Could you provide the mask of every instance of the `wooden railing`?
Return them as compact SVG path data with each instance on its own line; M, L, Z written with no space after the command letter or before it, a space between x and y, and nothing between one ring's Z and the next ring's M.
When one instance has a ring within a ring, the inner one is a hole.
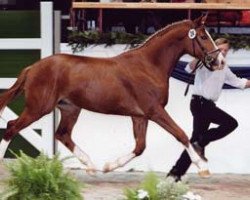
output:
M72 7L74 9L91 9L89 8L96 9L186 9L213 10L246 10L250 9L250 2L248 3L196 3L146 3L142 2L134 3L113 2L109 3L89 2L73 2Z
M99 11L98 22L98 27L101 32L103 29L103 9L155 9L153 10L159 9L166 10L170 9L181 10L187 10L187 18L190 18L191 14L191 10L250 10L250 0L249 3L245 3L245 1L239 1L239 3L149 3L139 2L135 3L115 2L106 3L98 2L73 2L72 5L72 12L73 14L76 10L83 9L98 9Z

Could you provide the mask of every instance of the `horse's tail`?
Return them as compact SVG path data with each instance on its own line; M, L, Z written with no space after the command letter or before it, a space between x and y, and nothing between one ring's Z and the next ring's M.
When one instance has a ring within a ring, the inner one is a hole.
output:
M27 76L28 70L29 72L30 67L28 67L23 70L22 71L17 80L12 87L7 90L3 93L1 94L0 99L0 113L2 112L7 105L9 103L17 96L23 92L23 90L24 84Z

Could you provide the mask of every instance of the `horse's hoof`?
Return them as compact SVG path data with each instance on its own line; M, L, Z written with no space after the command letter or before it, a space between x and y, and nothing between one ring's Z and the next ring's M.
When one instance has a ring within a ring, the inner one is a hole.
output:
M94 168L88 168L85 170L88 175L95 176L97 172L98 171Z
M202 170L198 172L199 176L203 178L209 178L211 175L210 171L208 169L206 170Z
M103 173L107 173L111 171L112 171L110 165L110 163L106 163L103 168Z

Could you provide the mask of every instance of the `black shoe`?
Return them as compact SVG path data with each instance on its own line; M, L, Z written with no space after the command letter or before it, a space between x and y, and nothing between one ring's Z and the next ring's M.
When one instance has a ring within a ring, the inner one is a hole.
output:
M181 176L173 174L174 173L169 172L166 177L169 178L167 177L172 178L173 178L175 182L180 182L181 180Z
M192 145L195 150L202 159L207 162L209 160L205 157L204 148L205 147L201 147L198 143L197 140L196 142L193 142Z

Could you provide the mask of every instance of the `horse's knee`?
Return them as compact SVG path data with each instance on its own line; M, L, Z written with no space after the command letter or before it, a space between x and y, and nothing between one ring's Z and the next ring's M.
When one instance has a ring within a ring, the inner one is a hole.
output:
M68 127L59 127L56 132L56 135L58 138L65 137L63 136L69 132L67 128Z
M12 127L16 120L12 120L8 122L7 125L7 129L10 129Z
M6 129L6 130L3 136L3 138L4 140L9 141L13 138L16 133L14 129L13 128L10 128Z
M57 130L56 129L55 137L56 139L62 141L62 143L65 139L65 138L69 132L68 128L66 126L62 126L60 124Z
M7 127L5 132L3 136L3 139L7 141L10 141L14 136L17 132L15 128L15 124L16 120L12 120L7 123Z

